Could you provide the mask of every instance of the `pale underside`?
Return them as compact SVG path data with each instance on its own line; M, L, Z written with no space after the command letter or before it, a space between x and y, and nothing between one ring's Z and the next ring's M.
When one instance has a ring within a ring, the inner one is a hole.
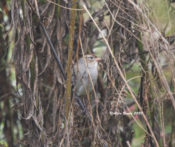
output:
M77 96L87 95L86 94L90 92L91 92L93 88L92 83L95 86L95 85L97 81L98 73L98 67L97 69L98 64L97 62L93 62L86 64L85 65L85 61L84 59L80 59L77 65L76 63L73 68L73 76L74 86L74 90ZM90 81L92 80L92 82ZM91 77L91 80L90 79Z

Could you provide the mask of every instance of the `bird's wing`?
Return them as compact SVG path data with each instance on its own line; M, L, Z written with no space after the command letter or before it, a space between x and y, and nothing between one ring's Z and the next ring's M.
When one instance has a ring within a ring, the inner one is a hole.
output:
M80 70L80 66L82 65L79 65L75 64L73 68L72 77L72 82L74 83L71 83L75 86L73 87L80 87L82 85L82 81L86 76L86 69L85 68L81 68Z

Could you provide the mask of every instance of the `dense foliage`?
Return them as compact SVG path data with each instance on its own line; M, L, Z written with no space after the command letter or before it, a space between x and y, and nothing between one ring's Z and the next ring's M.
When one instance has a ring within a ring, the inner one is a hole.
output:
M171 13L165 14L159 18L160 13L152 7L154 2L143 3L140 1L134 2L130 0L102 0L96 1L92 0L88 1L44 0L15 0L11 1L5 0L0 2L0 102L0 146L29 146L33 147L54 146L84 146L107 147L146 146L175 146L175 120L174 113L175 107L174 90L175 86L174 55L175 44L174 27L174 22L171 18L175 14L171 5L164 0L166 8L171 8ZM86 96L81 97L82 102L87 109L89 116L83 112L73 95L71 79L72 66L80 57L91 53L95 54L103 59L99 67L99 73L98 82L94 91ZM162 8L161 5L156 5L156 8ZM163 19L167 17L170 19Z

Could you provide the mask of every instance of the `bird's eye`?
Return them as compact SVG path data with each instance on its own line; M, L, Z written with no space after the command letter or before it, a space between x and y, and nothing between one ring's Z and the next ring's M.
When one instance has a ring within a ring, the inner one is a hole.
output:
M89 59L92 60L95 58L92 56L90 56Z

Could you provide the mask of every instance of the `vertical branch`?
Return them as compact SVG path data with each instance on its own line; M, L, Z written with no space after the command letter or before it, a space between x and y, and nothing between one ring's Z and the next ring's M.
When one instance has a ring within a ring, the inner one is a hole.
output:
M140 86L140 102L143 108L143 112L146 114L147 114L148 104L148 99L149 83L149 74L148 67L146 59L144 52L143 46L141 42L139 40L138 43L138 48L140 60L141 65L143 69L142 72L142 74Z
M66 90L65 97L66 101L65 108L66 121L65 132L67 134L66 145L68 147L70 146L69 136L70 132L69 125L69 113L71 105L71 85L72 75L71 70L73 49L74 33L75 23L76 15L76 11L71 11L70 21L69 32L69 39L68 54L68 58L66 68L67 77L66 84ZM72 0L72 4L73 2L72 8L76 8L76 0Z
M7 146L15 146L16 144L16 140L14 136L19 134L18 133L18 131L15 135L14 129L17 118L15 117L15 113L16 112L12 111L12 105L13 101L15 98L12 99L11 93L13 93L13 89L11 84L10 77L8 74L9 69L8 57L9 53L11 50L9 40L10 36L8 32L5 28L9 25L9 22L4 23L4 18L6 14L9 20L10 16L10 15L8 6L6 1L1 1L0 4L0 10L1 8L0 15L0 59L0 84L1 82L0 91L0 121L1 119L0 124L2 127L2 123L3 124L1 137L3 136L2 140L6 140L7 144ZM1 141L0 146L3 146L3 144ZM8 34L9 35L4 35L4 34ZM10 73L11 75L11 70Z
M80 19L79 23L80 21L79 25L78 38L77 46L76 53L76 61L78 61L78 56L80 45L80 39L82 30L83 16L83 12L82 10L79 14L79 19Z
M151 115L151 114L155 113L154 112L153 108L152 110L149 104L153 103L151 102L149 96L150 98L149 93L151 91L150 87L149 74L148 64L146 59L146 55L144 54L144 50L143 45L139 40L138 43L138 49L140 61L142 68L142 74L140 84L139 96L140 98L140 103L142 107L143 111L147 117L148 119L150 113L151 117L152 123L153 124L154 124L154 117L152 117L154 115ZM152 141L150 136L146 134L144 143L145 145L152 144ZM149 128L148 131L149 132L150 132ZM155 125L152 125L153 126Z
M76 11L71 11L70 24L69 28L70 32L69 35L69 44L68 57L66 69L67 76L66 87L66 91L65 95L66 101L66 118L68 121L69 112L70 108L70 104L71 90L71 83L72 75L71 71L72 59L73 47L74 33L75 23L76 15ZM73 5L72 6L73 9L77 8L76 7L76 0L72 0Z

